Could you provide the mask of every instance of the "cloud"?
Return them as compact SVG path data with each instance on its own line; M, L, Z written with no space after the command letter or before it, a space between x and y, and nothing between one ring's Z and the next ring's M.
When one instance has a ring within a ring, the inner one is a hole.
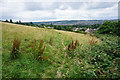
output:
M33 2L27 1L20 1L12 0L11 2L7 0L1 2L2 6L0 6L2 9L2 18L3 20L6 19L20 20L25 21L36 21L59 20L72 20L76 19L79 20L83 19L87 20L88 19L112 19L117 18L118 14L118 3L116 2L100 2L99 0L95 0L95 2L77 2L62 2L64 1L59 2L55 1L47 2L31 1Z

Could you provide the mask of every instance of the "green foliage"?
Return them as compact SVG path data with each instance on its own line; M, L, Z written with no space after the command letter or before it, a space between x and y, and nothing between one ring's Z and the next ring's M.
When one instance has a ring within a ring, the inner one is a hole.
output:
M85 31L85 29L81 29L78 31Z
M116 25L116 28L114 29L114 33L118 36L120 37L120 30L119 32L120 28L120 19Z
M72 57L73 61L72 59L71 66L69 63L69 68L71 67L72 69L66 71L65 73L68 73L64 75L68 78L74 78L72 77L77 78L119 78L120 73L119 70L119 62L120 58L119 54L120 50L120 46L118 44L116 39L116 41L113 39L117 38L113 36L109 36L103 35L105 36L101 36L100 39L102 40L102 44L96 44L86 47L85 47L82 45L78 47L80 48L71 54L74 54L74 57ZM101 39L105 38L104 39L104 40Z
M87 34L87 32L79 30L75 32L78 32L76 33Z
M115 22L107 21L105 22L99 27L98 32L102 34L118 34L119 31L117 26L119 26L118 22Z

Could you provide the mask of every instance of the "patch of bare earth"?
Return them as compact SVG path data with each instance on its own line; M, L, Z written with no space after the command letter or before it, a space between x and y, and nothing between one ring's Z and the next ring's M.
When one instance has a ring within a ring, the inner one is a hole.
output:
M60 78L61 77L61 73L60 69L63 68L65 62L66 56L66 51L64 54L64 59L61 66L59 67L58 68L57 73L57 77ZM63 48L65 52L66 48L64 44L63 40L62 39L62 44L64 48Z

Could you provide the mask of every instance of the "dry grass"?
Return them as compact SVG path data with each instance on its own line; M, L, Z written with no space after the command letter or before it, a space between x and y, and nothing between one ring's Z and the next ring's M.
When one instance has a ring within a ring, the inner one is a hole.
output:
M92 38L89 42L90 46L91 45L98 43L98 40L96 40L96 37L92 37Z

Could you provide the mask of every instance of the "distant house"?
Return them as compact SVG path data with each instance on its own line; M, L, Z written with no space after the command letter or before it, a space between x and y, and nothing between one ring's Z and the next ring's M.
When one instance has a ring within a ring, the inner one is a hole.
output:
M47 28L52 28L49 26L47 26Z
M51 28L54 29L54 27Z
M73 31L77 30L76 29L76 27L73 27Z
M74 29L72 30L77 31L77 28L75 27L72 28Z
M93 34L96 30L97 32L98 28L96 29L92 29L88 28L84 31L90 34Z

